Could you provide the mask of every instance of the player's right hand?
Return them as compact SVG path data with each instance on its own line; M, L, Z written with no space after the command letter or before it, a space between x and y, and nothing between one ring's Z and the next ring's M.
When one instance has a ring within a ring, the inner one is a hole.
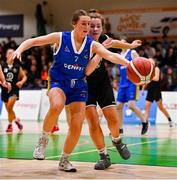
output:
M2 82L1 85L6 88L8 89L8 93L11 91L12 87L11 88L11 83L4 81L6 82Z
M13 54L12 57L13 60L16 58L20 60L21 62L21 53L20 52L16 50Z

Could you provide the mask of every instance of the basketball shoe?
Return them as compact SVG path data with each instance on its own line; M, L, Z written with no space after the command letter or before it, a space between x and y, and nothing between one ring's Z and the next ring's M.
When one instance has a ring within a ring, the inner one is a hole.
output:
M122 158L126 160L130 158L131 155L126 145L127 144L122 143L122 142L120 138L117 142L112 141L113 144L116 148Z
M52 130L51 133L52 134L57 131L59 131L59 127L56 125L55 125Z
M61 156L58 168L59 170L67 172L76 172L77 170L69 161L67 157L63 156Z
M12 133L13 131L13 129L12 124L9 124L6 130L6 133Z
M49 140L47 136L43 135L45 136L40 137L38 144L35 148L33 154L33 158L39 160L44 160L45 158L45 150Z
M18 117L15 122L15 123L20 131L24 130L23 129L23 125L20 123L20 119Z
M110 158L108 154L101 153L100 156L100 160L98 161L97 162L94 167L95 170L103 170L109 167L110 165L111 167L111 163Z
M148 122L142 122L142 129L141 134L144 135L148 130L148 125L149 127Z

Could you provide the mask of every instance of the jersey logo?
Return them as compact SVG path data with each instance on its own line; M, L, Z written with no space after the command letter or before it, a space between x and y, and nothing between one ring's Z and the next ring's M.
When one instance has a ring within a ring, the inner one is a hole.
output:
M70 52L69 48L66 46L64 50L66 52Z

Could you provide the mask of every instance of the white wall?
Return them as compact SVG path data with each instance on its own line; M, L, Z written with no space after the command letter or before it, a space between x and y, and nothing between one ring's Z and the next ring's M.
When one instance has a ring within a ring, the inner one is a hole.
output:
M82 8L83 9L87 10L91 8L100 9L100 10L113 9L123 9L156 7L177 7L177 0L131 0L81 0L48 0L48 5L49 9L54 16L54 24L52 28L55 31L60 31L69 30L73 27L70 24L71 17L74 10ZM38 3L42 3L43 0L0 0L0 14L24 14L24 38L19 38L15 39L19 43L24 39L28 38L36 34L36 23L34 13L35 15L35 10L36 6ZM1 42L3 40L1 39L0 39Z

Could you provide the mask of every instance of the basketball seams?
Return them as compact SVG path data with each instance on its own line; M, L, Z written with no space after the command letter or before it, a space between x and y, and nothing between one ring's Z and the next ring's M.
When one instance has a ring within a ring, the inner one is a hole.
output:
M148 84L151 80L153 75L154 69L154 65L147 59L142 57L138 57L131 61L130 62L127 67L127 73L128 79L134 83L135 84L139 85L144 84Z

